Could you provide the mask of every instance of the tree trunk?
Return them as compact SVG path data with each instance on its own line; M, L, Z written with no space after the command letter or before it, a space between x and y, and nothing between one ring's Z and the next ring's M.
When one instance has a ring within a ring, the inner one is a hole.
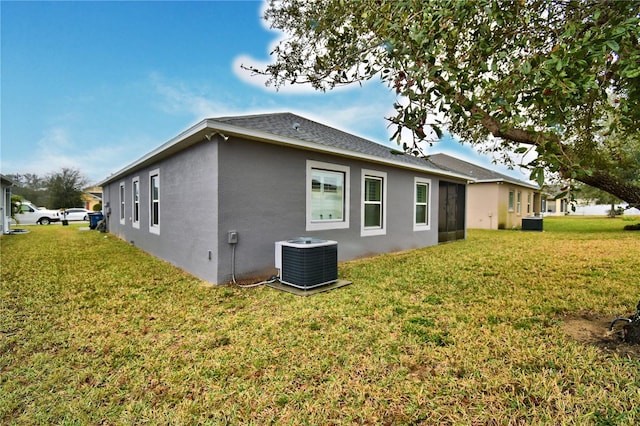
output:
M478 120L483 127L495 137L518 143L537 146L546 142L556 144L566 159L573 163L560 172L566 178L571 176L571 169L580 168L573 164L580 164L580 158L573 154L571 147L563 144L556 136L503 126L500 121L475 104L462 93L455 93L454 100L469 112L473 120ZM575 179L581 182L609 193L626 202L633 207L640 207L640 185L633 184L627 180L622 179L605 170L592 166L590 175L585 174ZM446 89L450 89L450 84L441 78L434 81Z
M577 180L591 186L605 191L628 203L633 207L637 207L640 206L640 187L629 182L618 178L610 174L605 170L593 170L593 174L579 177Z

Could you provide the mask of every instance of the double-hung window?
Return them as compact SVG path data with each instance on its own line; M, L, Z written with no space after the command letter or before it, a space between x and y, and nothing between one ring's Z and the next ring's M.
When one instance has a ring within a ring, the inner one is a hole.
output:
M121 182L119 186L119 221L121 225L125 225L125 183Z
M308 160L306 174L306 230L344 229L349 227L349 167Z
M508 210L509 212L513 212L514 211L515 199L515 192L512 190L510 190L508 196Z
M149 173L149 231L156 234L160 234L160 177L159 170L155 169Z
M369 170L362 170L362 197L361 220L361 236L382 235L386 234L386 185L387 177L386 173Z
M429 179L415 178L414 181L414 225L414 231L430 230L430 212L429 205L431 181Z
M140 181L139 177L134 177L132 180L132 225L135 229L140 227Z
M519 216L521 213L522 196L522 192L521 191L517 191L516 208L516 212Z

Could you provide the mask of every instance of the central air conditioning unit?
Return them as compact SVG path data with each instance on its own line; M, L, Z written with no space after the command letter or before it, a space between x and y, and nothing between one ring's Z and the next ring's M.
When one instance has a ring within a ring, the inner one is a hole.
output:
M338 281L337 264L337 242L305 237L275 242L275 267L279 270L280 282L300 289L310 289Z

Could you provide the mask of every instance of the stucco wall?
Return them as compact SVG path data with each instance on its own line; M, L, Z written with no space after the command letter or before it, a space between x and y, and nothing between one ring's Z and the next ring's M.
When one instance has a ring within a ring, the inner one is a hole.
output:
M509 184L500 185L500 202L501 210L505 219L500 223L505 225L500 227L503 229L509 229L522 226L522 218L534 215L536 211L535 201L536 203L535 191L531 189ZM514 205L513 210L509 210L508 206L509 202L509 192L514 191ZM518 213L517 204L517 195L519 191L521 194L521 203L520 210ZM531 202L530 211L527 211L527 199L528 195L531 195Z
M8 233L10 229L9 224L9 220L11 217L11 191L9 185L4 185L4 179L1 186L0 184L0 233Z
M492 183L471 184L467 186L467 197L468 199L466 215L468 228L485 229L498 229L498 223L500 219L500 199L499 194L501 185L492 182ZM506 212L506 204L504 208Z
M341 157L231 137L227 142L217 137L215 141L198 143L188 149L112 183L104 188L104 205L110 205L109 228L110 232L152 254L170 262L205 280L216 284L231 281L233 266L237 279L263 277L274 273L274 242L304 236L338 241L339 260L343 260L433 245L438 242L438 178L422 173ZM307 159L349 167L350 184L349 227L345 229L306 231L306 185ZM361 236L361 186L363 169L387 173L386 235ZM416 177L430 179L430 230L413 231L414 189ZM160 231L158 235L149 232L149 172L158 169L160 176ZM132 222L132 177L140 177L141 213L139 229L134 228ZM119 182L125 182L125 224L119 224ZM238 243L233 247L228 241L228 231L238 232Z
M217 226L217 148L216 143L199 143L178 153L172 157L133 173L125 178L112 183L103 190L103 209L109 202L109 232L139 247L143 250L172 263L203 279L215 282L217 275ZM149 233L149 172L158 169L160 176L160 234ZM132 179L136 176L140 178L140 226L137 230L132 224ZM119 223L119 186L121 181L125 183L125 225Z
M248 277L274 273L274 242L304 236L338 241L339 260L343 260L437 244L437 228L438 178L421 173L393 168L325 154L230 138L220 144L220 188L219 240L220 266L218 282L230 281L232 248L227 241L227 231L234 230L239 233L239 241L236 247L236 275ZM346 229L307 231L305 214L306 200L306 165L307 159L350 167L350 227ZM387 235L361 237L361 190L362 168L387 173ZM431 230L413 232L413 189L415 176L430 178Z

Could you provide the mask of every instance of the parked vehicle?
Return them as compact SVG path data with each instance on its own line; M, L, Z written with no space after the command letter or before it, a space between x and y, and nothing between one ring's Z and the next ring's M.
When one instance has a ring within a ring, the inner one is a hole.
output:
M19 224L36 224L47 225L51 223L60 221L61 219L58 211L46 209L42 209L37 207L31 203L27 202L22 202L18 212L15 216Z
M90 210L82 208L68 208L60 213L62 220L75 221L88 221L89 217Z

